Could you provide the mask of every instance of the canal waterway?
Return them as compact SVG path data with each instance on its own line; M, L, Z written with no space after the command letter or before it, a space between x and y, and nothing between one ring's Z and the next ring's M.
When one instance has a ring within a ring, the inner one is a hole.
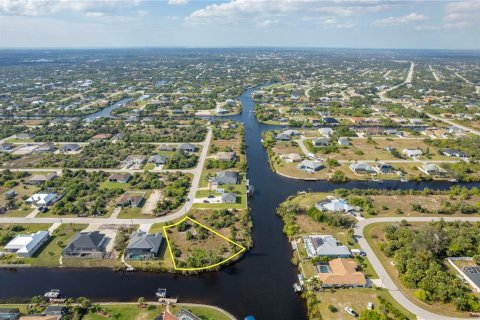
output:
M251 97L254 88L249 88L240 97L243 107L243 113L229 118L244 122L245 127L250 181L256 189L255 197L249 204L254 225L253 232L254 246L240 261L218 272L205 273L197 276L185 276L162 273L117 273L106 269L24 268L13 271L0 269L0 300L19 298L28 298L34 295L42 294L50 288L60 288L69 297L85 296L96 301L136 301L141 295L148 300L154 299L154 293L157 288L167 288L169 296L177 297L183 302L202 303L216 305L229 311L240 319L251 313L259 320L299 320L307 318L306 308L303 300L293 292L293 284L297 279L297 270L291 263L291 246L282 232L283 225L281 219L275 213L276 207L289 196L301 191L327 191L340 188L422 189L426 187L434 189L446 189L452 184L444 182L415 182L403 183L395 181L386 181L381 184L368 181L334 184L324 181L309 182L289 179L273 173L270 169L267 155L261 143L261 132L272 127L258 123L253 113L254 103Z

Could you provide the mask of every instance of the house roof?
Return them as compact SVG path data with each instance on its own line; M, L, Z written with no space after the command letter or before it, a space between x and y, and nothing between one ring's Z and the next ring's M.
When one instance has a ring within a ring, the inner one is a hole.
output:
M351 255L350 251L347 247L342 245L338 245L337 240L333 236L329 235L313 235L309 236L304 236L304 243L309 257L320 256L349 256Z
M216 184L236 184L238 181L239 174L235 171L222 171L216 173L216 177L212 178L211 183Z
M160 233L153 234L149 234L141 230L137 231L138 232L133 232L130 238L127 246L127 250L130 249L146 249L155 254L159 251L162 241L162 234Z
M316 204L317 209L322 210L324 210L334 212L342 212L340 211L348 212L353 210L353 206L352 208L345 200L341 199L334 199L330 200L325 200L320 202Z
M5 247L6 250L16 250L17 253L29 253L41 242L50 236L49 231L37 231L36 233L28 234L20 234L10 241Z
M50 203L56 199L59 196L55 193L41 192L43 193L38 193L34 194L26 200L26 202L33 203L34 203L38 205L46 205Z
M69 243L64 250L64 252L72 252L77 250L88 249L96 248L98 250L102 244L106 236L98 231L93 232L81 232L76 234Z
M351 285L366 286L366 279L364 274L360 272L356 271L357 265L353 260L338 258L340 259L334 259L329 262L331 272L327 273L320 273L318 276L322 283L328 285Z
M237 195L236 193L225 193L223 194L222 194L221 198L222 202L229 201L234 201L235 203Z
M307 168L315 170L323 167L323 165L321 162L317 161L307 160L302 160L298 165L299 168L304 167L302 168Z

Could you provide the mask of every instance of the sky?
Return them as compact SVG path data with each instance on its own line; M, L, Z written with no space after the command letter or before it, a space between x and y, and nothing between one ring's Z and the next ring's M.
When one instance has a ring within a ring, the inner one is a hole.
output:
M333 47L337 48L480 49L480 0L436 1L419 0L415 1L405 0L230 0L218 1L196 0L0 0L0 47L210 47Z

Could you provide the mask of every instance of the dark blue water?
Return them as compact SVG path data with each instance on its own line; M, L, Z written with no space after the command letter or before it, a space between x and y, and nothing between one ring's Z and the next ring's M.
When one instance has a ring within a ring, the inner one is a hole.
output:
M278 204L298 191L328 191L337 188L357 188L420 189L427 187L434 189L447 189L450 183L404 183L393 181L386 181L381 184L369 182L351 182L339 185L321 181L311 182L289 179L272 173L269 167L267 155L260 142L262 131L273 127L259 124L254 117L251 94L254 89L249 89L240 97L244 110L242 114L230 117L245 123L250 182L255 186L256 193L250 204L251 213L254 224L253 232L254 246L239 262L218 272L202 274L198 276L182 276L169 274L137 273L122 274L105 269L49 269L33 268L14 271L0 270L0 299L19 297L30 297L37 294L42 294L50 288L61 288L66 295L72 297L85 296L97 301L135 301L140 295L152 300L157 287L166 287L170 296L180 297L180 301L213 304L228 310L240 319L251 313L259 320L280 320L307 319L306 308L303 301L293 293L292 285L296 280L297 269L290 263L291 247L282 232L283 223L276 215L275 211Z
M114 109L125 106L126 104L132 100L132 98L123 98L115 103L97 112L88 115L84 117L85 120L89 122L102 117L111 117L111 113Z

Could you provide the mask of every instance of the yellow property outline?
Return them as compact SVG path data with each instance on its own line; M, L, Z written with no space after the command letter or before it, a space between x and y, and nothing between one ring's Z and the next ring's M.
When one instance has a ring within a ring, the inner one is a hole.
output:
M188 271L192 271L208 269L213 268L227 262L242 253L247 250L247 249L238 243L224 236L218 232L191 218L187 216L181 220L171 225L163 226L164 235L167 241L168 248L172 259L175 270ZM199 225L204 228L208 230L216 235L241 248L241 250L233 255L222 261L218 263L211 265L203 267L195 268L178 268L176 265L175 260L168 237L167 229L175 226L185 221L185 220L189 220L193 223Z

